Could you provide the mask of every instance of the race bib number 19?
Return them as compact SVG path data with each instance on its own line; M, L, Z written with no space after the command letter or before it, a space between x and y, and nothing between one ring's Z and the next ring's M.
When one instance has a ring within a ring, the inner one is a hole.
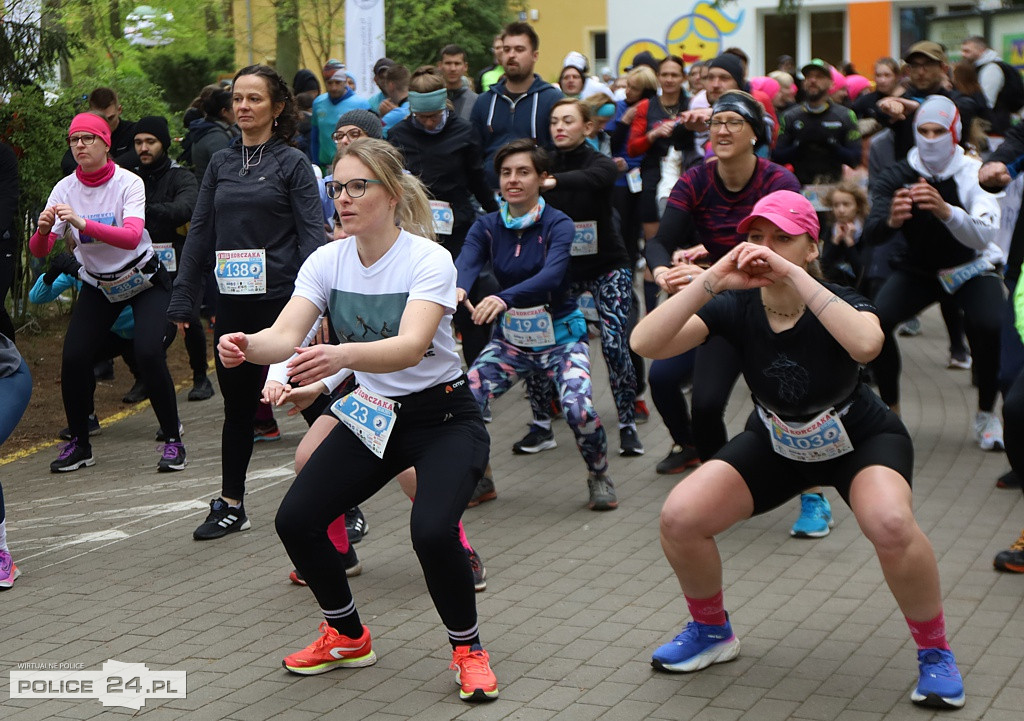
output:
M551 315L546 310L543 305L524 309L516 308L509 308L502 316L502 331L506 340L513 345L524 347L541 347L554 345L555 341L554 327Z

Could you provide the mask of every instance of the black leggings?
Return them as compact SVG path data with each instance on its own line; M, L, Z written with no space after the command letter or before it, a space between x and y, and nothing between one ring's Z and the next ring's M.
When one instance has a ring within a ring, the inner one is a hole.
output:
M247 363L228 369L221 364L217 356L216 371L224 404L224 421L222 429L222 496L240 501L244 496L246 475L254 444L253 424L262 393L264 366ZM217 318L215 326L215 345L222 334L235 332L255 333L272 325L289 299L239 301L228 295L217 295Z
M178 412L173 381L167 367L164 342L167 335L166 315L170 291L158 283L152 287L125 301L110 303L100 290L88 284L83 284L68 327L64 342L61 375L62 393L70 434L83 446L88 447L88 416L92 412L95 383L93 368L101 349L107 342L110 327L126 305L131 305L134 317L134 336L133 343L136 367L140 378L145 385L162 431L168 438L178 437Z
M1024 477L1024 371L1021 371L1012 385L1004 396L1003 408L1004 426L1004 445L1011 468L1019 477Z
M982 411L992 411L998 391L998 372L1000 341L1000 327L1005 299L1005 291L1001 278L995 275L983 275L968 280L951 298L964 314L964 327L971 351L978 388L978 408ZM946 295L936 277L896 270L879 291L875 303L885 339L881 354L871 363L882 401L891 406L900 401L899 383L901 370L901 358L893 330L898 324L914 316Z
M706 343L696 349L693 374L692 407L692 422L694 441L701 461L709 460L725 445L728 439L724 418L725 409L732 390L741 372L741 359L734 346L720 336L711 336Z
M459 538L458 523L489 458L489 438L476 403L464 377L458 381L440 385L412 395L394 398L401 406L383 459L378 458L343 424L339 423L311 456L283 500L276 518L276 529L296 569L307 582L323 611L345 608L353 601L341 556L327 535L327 527L348 509L365 502L404 469L415 467L418 485L410 520L412 543L423 570L428 589L443 623L451 632L475 629L477 618L471 566Z

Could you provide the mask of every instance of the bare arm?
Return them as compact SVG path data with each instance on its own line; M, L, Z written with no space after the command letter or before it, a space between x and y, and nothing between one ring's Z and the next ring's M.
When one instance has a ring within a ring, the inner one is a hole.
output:
M345 343L338 345L321 345L297 349L298 357L289 362L289 373L293 382L303 385L321 380L334 374L343 368L370 373L391 373L417 365L429 348L435 333L445 313L445 308L439 304L425 300L413 300L408 302L402 315L397 336L367 343Z

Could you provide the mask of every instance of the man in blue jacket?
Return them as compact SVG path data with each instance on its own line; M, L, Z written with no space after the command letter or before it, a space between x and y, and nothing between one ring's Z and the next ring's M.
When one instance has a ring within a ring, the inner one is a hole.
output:
M493 168L493 158L498 149L517 138L532 138L541 147L550 147L552 143L549 128L549 119L552 106L564 96L559 89L533 72L538 55L539 39L532 26L522 21L508 24L502 34L504 77L476 99L470 118L485 154L484 165L487 181L491 188L498 189L498 180Z
M337 69L325 79L327 91L316 98L313 102L311 121L310 146L310 154L313 160L325 173L329 173L336 150L335 144L331 136L335 131L337 120L348 111L356 109L369 109L369 104L367 100L355 94L347 85L347 73L342 69ZM328 69L325 65L325 76Z

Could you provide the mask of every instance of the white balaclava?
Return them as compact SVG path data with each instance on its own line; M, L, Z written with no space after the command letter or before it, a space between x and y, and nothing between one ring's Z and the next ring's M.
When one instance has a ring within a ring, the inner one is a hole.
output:
M942 176L955 156L957 146L961 136L962 126L959 111L954 102L947 97L939 95L930 95L922 102L914 116L913 122L915 143L922 166L934 176ZM936 138L928 139L918 133L918 128L925 123L937 123L950 131Z

